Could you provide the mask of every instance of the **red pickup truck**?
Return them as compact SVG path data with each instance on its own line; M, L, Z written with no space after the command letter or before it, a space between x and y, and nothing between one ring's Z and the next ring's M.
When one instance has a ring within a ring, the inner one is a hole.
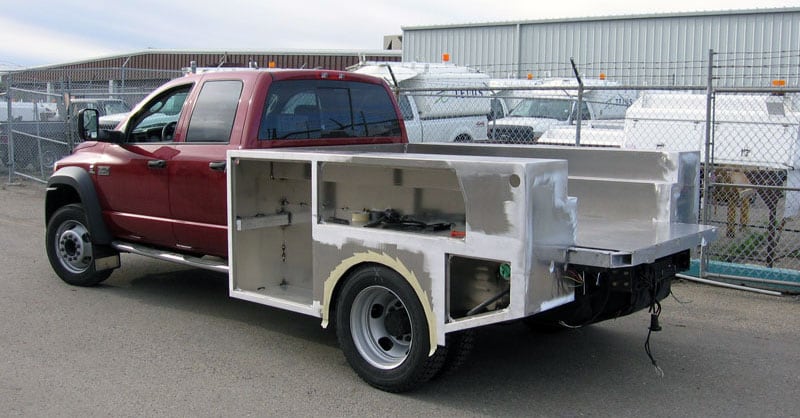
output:
M105 279L119 265L118 252L110 246L115 239L198 257L205 255L227 257L226 206L226 151L233 149L400 143L407 141L394 96L380 79L346 72L314 70L212 72L175 79L150 94L115 131L95 132L90 135L101 135L100 141L88 141L79 145L71 155L56 163L54 175L49 179L46 201L47 253L55 272L66 282L76 285L94 285Z

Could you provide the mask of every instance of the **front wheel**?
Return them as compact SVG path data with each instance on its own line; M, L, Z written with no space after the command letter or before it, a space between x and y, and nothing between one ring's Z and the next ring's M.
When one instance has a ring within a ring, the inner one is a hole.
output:
M336 311L337 337L348 362L361 378L374 387L391 392L404 392L429 380L440 370L446 356L445 349L440 347L433 356L428 357L430 346L427 318L415 292L399 274L383 266L368 266L356 270L349 278L342 289L338 301Z
M88 221L83 207L78 204L69 204L57 210L48 223L46 230L46 248L49 261L52 267L59 277L67 283L79 286L93 286L108 278L112 271L111 269L97 271L95 262L101 252L107 252L106 248L92 243L90 233L87 227Z

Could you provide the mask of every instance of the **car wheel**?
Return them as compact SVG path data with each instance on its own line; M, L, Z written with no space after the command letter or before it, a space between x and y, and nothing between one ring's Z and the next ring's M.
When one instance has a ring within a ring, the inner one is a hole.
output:
M99 253L108 253L108 248L96 245L92 243L86 215L82 206L78 204L69 204L57 210L48 223L46 230L46 250L50 264L59 277L67 283L79 286L93 286L108 278L113 270L109 269L97 271L95 262Z
M361 378L374 387L391 392L404 392L430 380L441 368L446 356L445 348L439 347L433 356L429 356L430 344L427 319L416 294L411 287L399 274L383 266L366 266L352 273L341 290L336 309L337 338L348 362Z

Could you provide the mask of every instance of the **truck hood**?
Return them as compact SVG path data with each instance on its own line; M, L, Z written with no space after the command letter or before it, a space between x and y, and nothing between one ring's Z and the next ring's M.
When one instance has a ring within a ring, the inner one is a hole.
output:
M510 117L505 117L489 123L488 124L489 128L498 127L527 127L531 128L536 132L541 133L549 129L550 127L558 125L567 125L566 121L560 121L555 119L543 118Z
M119 125L122 121L127 119L131 112L124 112L126 113L108 114L110 115L100 116L99 121L99 126L103 129L113 129Z

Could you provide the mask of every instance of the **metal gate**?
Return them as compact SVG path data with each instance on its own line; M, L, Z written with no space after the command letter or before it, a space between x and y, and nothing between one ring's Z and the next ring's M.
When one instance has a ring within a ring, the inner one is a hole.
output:
M52 171L53 164L62 157L69 154L72 148L67 121L63 116L65 108L62 95L10 87L5 94L1 109L4 114L0 119L0 157L9 170L9 182L14 175L39 181L47 177Z
M733 282L791 290L800 288L800 190L800 148L800 112L796 111L798 89L788 89L777 80L774 88L756 89L712 89L709 98L708 138L705 149L707 154L702 217L702 222L715 225L720 229L717 240L706 249L700 271L701 276Z

